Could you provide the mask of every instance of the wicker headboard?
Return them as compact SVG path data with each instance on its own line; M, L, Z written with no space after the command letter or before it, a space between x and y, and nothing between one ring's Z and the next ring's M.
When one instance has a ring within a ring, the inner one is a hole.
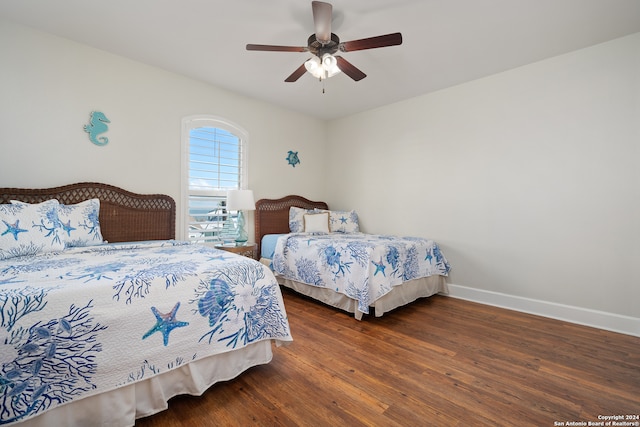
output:
M136 194L108 184L86 182L52 188L40 189L8 188L0 188L0 203L10 203L10 200L17 200L29 203L37 203L54 198L65 204L74 204L90 199L96 198L100 200L99 220L102 234L104 239L111 243L131 241L158 240L175 239L175 228L176 208L175 201L169 195L153 194Z
M309 200L301 196L289 195L279 199L261 199L256 202L255 221L255 239L258 246L258 254L260 254L262 237L267 234L280 234L289 233L289 209L292 207L297 207L305 209L328 209L328 205L324 202Z

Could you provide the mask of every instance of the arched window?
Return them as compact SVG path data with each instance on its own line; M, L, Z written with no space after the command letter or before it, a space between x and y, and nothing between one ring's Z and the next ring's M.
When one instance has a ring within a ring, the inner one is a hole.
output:
M183 210L181 219L183 238L191 241L203 243L220 243L224 234L225 222L229 216L226 207L226 194L229 189L246 189L247 177L247 134L242 128L226 120L212 116L193 116L182 119L182 202Z

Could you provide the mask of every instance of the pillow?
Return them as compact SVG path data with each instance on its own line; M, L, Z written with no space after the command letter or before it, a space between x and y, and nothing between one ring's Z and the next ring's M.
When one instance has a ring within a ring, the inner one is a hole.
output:
M287 234L267 234L262 237L261 244L261 258L273 259L273 258L278 239L282 236L284 236Z
M304 232L309 233L329 233L329 215L328 211L323 213L311 213L304 214L303 218L304 222Z
M72 205L59 204L59 217L63 225L64 233L64 239L66 247L79 247L99 245L103 243L99 221L99 217L100 203L99 199L95 198Z
M354 233L359 232L359 224L358 217L357 213L353 210L349 211L329 211L330 217L330 228L331 232L350 233Z
M290 207L289 214L289 224L290 232L294 233L303 232L304 230L304 214L311 213L315 213L314 209L309 209L309 210L296 207Z
M20 202L0 205L0 259L6 259L19 256L32 255L44 252L50 252L64 250L64 245L62 224L58 216L59 201L53 199L37 204L31 204Z

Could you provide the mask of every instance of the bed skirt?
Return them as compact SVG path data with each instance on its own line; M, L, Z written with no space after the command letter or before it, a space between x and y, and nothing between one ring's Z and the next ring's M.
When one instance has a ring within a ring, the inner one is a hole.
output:
M437 275L408 281L395 287L388 293L375 301L373 305L376 317L380 317L385 313L423 297L428 297L438 293L449 294L446 277ZM357 320L361 320L364 314L358 308L358 301L328 288L314 286L286 279L279 275L274 273L279 284L311 298L353 314ZM259 261L270 267L271 259L263 258Z
M249 345L241 349L219 354L195 361L154 377L104 393L86 398L58 407L19 424L22 427L39 427L62 426L70 427L105 426L133 426L136 419L155 414L168 408L168 399L181 394L200 395L215 383L232 379L251 367L271 362L272 354L271 340L263 340Z

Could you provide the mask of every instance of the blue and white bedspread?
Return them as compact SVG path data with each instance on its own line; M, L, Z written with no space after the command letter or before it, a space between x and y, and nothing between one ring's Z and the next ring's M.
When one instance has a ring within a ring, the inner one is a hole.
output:
M414 237L402 237L356 233L337 233L313 235L300 233L293 233L279 238L272 262L274 271L285 278L315 286L329 288L358 301L358 309L363 313L369 313L369 306L376 300L388 293L393 287L410 280L436 275L447 276L450 269L449 264L436 243L432 240Z
M84 248L72 248L61 251L0 261L0 425L24 420L62 404L143 380L213 354L228 352L261 340L291 341L288 320L279 288L272 272L256 261L212 248L175 241L160 241L123 244L109 244Z

